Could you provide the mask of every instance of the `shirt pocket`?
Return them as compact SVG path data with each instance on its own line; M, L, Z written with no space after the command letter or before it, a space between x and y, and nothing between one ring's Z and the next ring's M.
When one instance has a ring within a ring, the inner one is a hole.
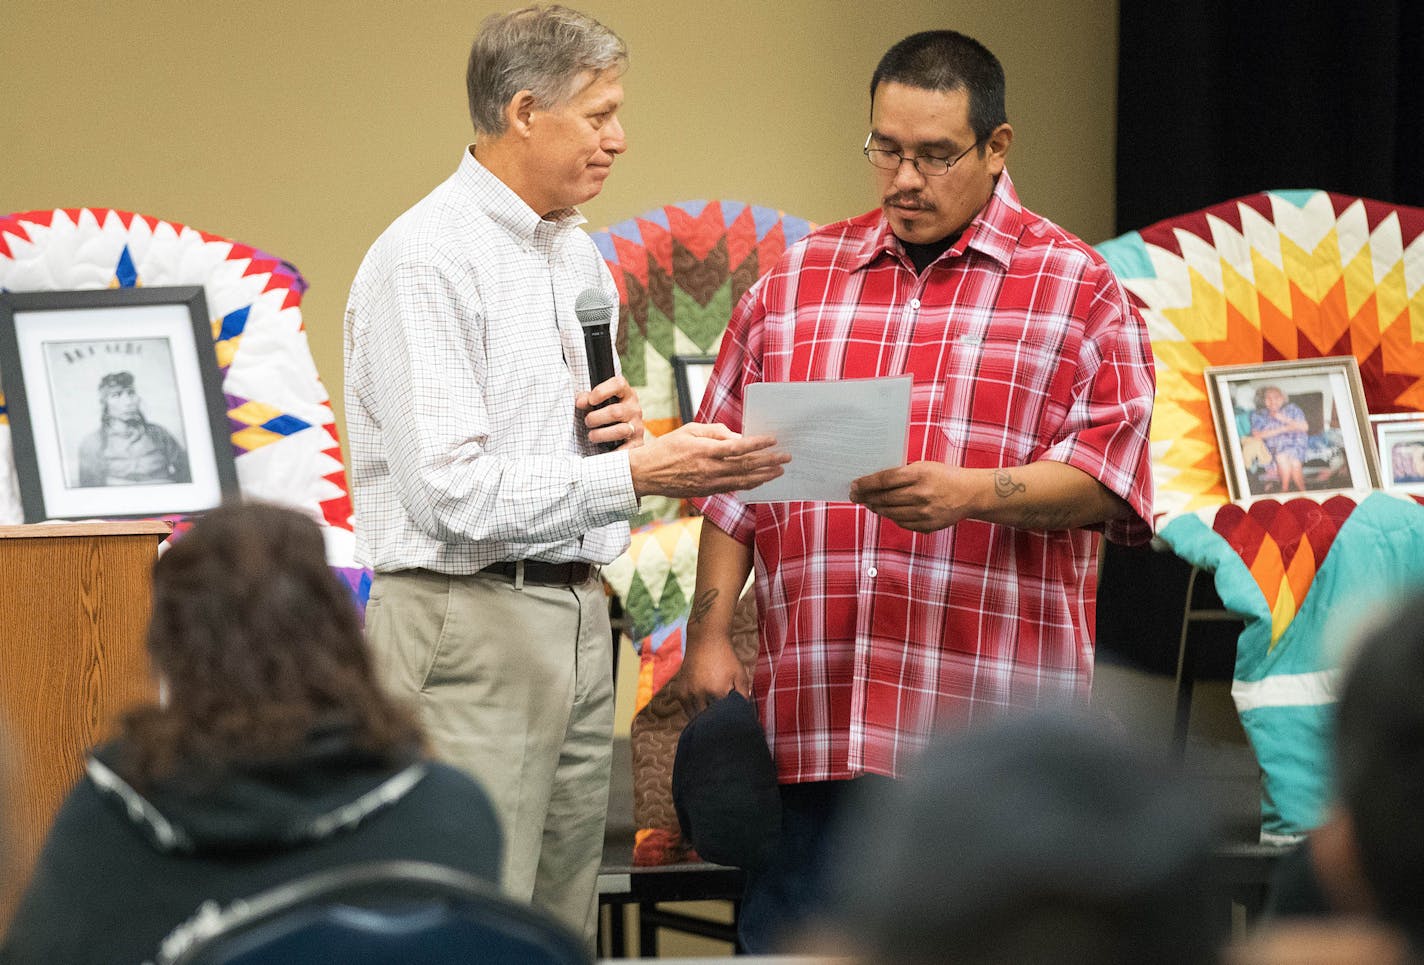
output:
M947 393L946 383L939 380L928 380L921 382L917 380L912 389L907 447L907 462L924 461L958 463L950 459L949 435L945 430L945 401Z
M939 424L949 463L976 468L1020 465L1033 460L1039 447L1039 430L1057 364L1055 348L1041 339L992 333L961 336L953 342L949 371L942 382L939 401Z

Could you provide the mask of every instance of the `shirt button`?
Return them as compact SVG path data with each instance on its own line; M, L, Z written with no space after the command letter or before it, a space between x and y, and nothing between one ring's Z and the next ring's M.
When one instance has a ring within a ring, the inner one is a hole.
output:
M909 303L909 307L913 310L917 310L920 308L921 304L920 300L917 298L912 298Z
M872 566L867 569L867 574L870 578L874 578L878 576L878 571L876 567Z

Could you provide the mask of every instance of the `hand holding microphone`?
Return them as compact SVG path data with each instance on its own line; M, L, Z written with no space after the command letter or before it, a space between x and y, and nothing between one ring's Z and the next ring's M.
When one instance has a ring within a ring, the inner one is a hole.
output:
M601 452L611 452L623 446L635 447L643 444L642 412L636 394L621 376L617 376L614 364L611 324L616 305L606 292L598 288L588 288L579 294L575 303L575 313L583 329L591 386L590 392L580 395L577 404L580 409L586 409L585 423L591 440Z
M583 329L593 391L579 395L578 408L589 410L585 418L590 440L606 452L624 446L629 449L629 467L636 496L655 495L685 498L752 488L780 475L789 456L774 449L775 441L771 436L743 437L719 424L687 424L644 445L642 412L635 393L621 376L615 376L610 326L615 303L602 291L593 287L579 294L574 309Z

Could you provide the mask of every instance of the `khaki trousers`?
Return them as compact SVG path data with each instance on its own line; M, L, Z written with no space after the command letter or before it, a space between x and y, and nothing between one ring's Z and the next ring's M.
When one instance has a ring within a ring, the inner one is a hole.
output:
M573 588L524 584L521 589L496 575L454 576L415 570L374 576L366 618L367 635L380 676L393 694L416 705L434 756L471 774L491 797L503 827L505 846L502 883L506 893L551 912L592 945L596 927L598 869L601 861L609 789L614 694L610 630L605 593L597 579Z

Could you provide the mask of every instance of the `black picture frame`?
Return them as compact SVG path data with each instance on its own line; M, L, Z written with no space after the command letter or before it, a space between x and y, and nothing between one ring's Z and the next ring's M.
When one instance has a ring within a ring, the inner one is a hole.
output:
M694 421L717 356L707 355L673 355L671 361L673 366L680 418L683 423L689 423Z
M201 285L69 291L0 292L0 381L5 397L25 522L53 519L136 518L199 514L238 494L237 475L208 309Z

